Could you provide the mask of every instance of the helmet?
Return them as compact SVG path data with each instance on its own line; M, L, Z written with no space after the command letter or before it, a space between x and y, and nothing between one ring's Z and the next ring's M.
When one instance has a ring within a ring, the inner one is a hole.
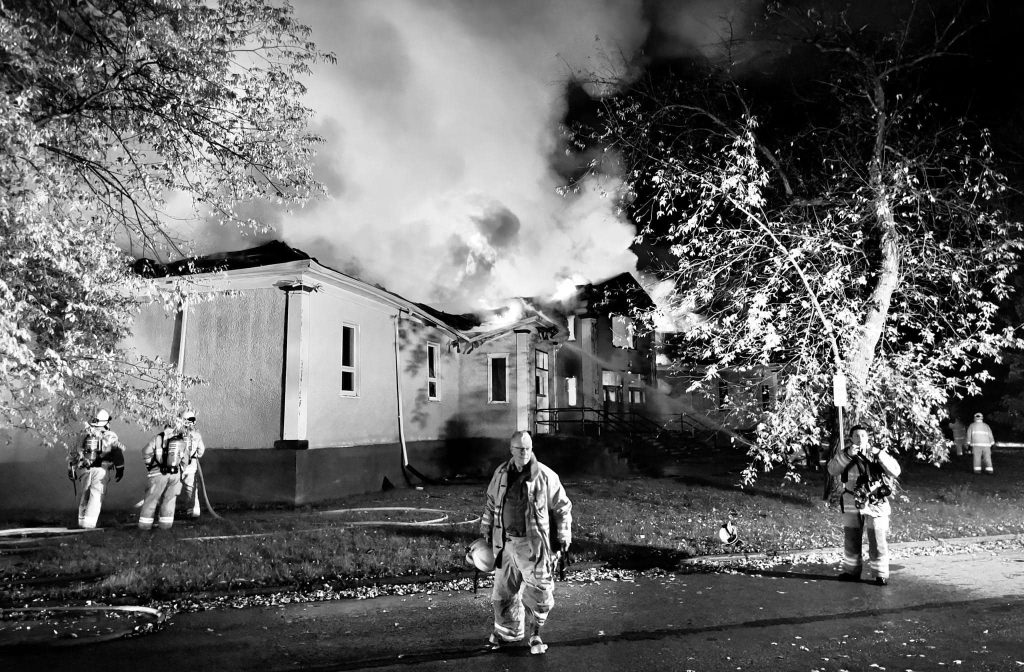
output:
M190 422L194 423L196 420L196 414L192 411L183 411L179 417L183 422Z
M479 571L490 572L494 570L495 560L493 552L491 547L487 540L481 537L473 541L467 550L465 558L467 563L473 566Z
M94 416L90 423L93 427L104 427L109 423L111 418L109 412L104 409L99 409Z
M720 528L718 532L718 536L721 542L728 545L734 544L738 539L738 533L732 522L725 522Z

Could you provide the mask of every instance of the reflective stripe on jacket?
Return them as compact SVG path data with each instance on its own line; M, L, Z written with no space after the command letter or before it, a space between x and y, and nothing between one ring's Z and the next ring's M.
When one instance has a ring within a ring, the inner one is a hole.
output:
M571 543L571 504L557 474L534 458L528 465L530 472L526 482L527 493L526 534L535 557L552 556L550 519L554 520L557 541L562 544ZM509 467L513 460L509 460L498 466L487 488L485 508L481 520L481 534L490 541L496 560L499 558L504 546L504 536L502 526L502 515L507 487Z
M861 467L850 455L842 451L837 451L835 456L829 462L827 468L829 473L833 476L841 476L849 468L847 472L847 480L844 484L844 491L842 495L841 510L846 511L856 511L861 514L873 517L887 516L891 514L891 508L888 499L876 504L867 504L858 510L852 489L856 484L861 474ZM884 472L894 479L898 478L901 472L901 467L895 458L886 451L880 451L876 457Z
M969 445L976 446L990 446L995 443L993 434L990 427L985 422L977 421L968 426L966 440Z

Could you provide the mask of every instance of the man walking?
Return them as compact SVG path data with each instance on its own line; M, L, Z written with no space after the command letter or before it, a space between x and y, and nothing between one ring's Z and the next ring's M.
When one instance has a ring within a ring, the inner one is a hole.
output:
M571 543L571 504L556 473L535 459L532 448L532 438L528 432L516 431L510 439L511 458L497 467L487 489L485 507L481 521L481 533L490 542L495 558L495 574L492 595L494 623L489 642L492 647L523 641L526 625L530 630L529 646L532 654L543 654L547 648L540 635L553 604L553 569L558 553L566 553Z

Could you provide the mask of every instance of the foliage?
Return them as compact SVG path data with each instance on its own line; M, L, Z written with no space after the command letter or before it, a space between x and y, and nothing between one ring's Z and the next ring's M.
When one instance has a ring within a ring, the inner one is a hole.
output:
M870 425L879 443L939 463L948 451L939 426L948 396L975 392L989 374L977 365L1021 344L1015 330L998 326L995 311L1011 292L1010 275L1018 260L1020 226L1000 209L1005 186L987 131L939 102L928 87L938 66L957 46L972 25L961 15L926 14L914 3L900 3L904 11L885 30L854 22L848 12L793 12L772 4L763 22L787 49L771 51L779 72L799 72L790 77L753 78L724 64L678 64L647 76L619 94L603 99L600 124L579 131L580 146L607 148L592 170L622 169L631 187L622 197L641 228L640 238L667 251L664 273L676 287L668 312L687 317L674 354L677 360L707 364L701 387L713 389L723 370L784 372L780 401L760 423L746 479L780 461L795 445L822 441L835 371L849 377L849 420Z
M322 55L308 39L309 29L294 20L290 6L275 7L267 0L41 0L0 4L0 143L0 379L0 426L35 430L49 443L62 434L68 422L88 416L98 404L113 408L123 417L153 424L176 411L191 380L180 377L172 364L125 348L135 314L147 301L161 301L168 310L180 310L187 288L162 289L131 272L132 256L185 256L172 229L176 218L206 216L224 223L259 226L237 214L236 208L258 198L297 205L322 189L311 176L310 161L317 138L305 130L311 112L299 102L304 89L299 80Z

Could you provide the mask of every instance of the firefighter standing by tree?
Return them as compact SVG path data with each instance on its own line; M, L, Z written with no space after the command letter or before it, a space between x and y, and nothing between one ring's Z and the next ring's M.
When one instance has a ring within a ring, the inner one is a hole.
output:
M158 516L156 523L159 528L168 529L173 527L176 499L181 489L180 474L186 451L186 441L183 435L184 428L179 417L174 425L167 425L162 432L153 437L145 447L143 456L147 471L147 489L140 513L138 525L139 529L148 530L152 529L154 524L154 514Z
M851 445L844 451L838 451L828 464L828 472L833 476L842 477L842 490L840 502L844 532L844 553L839 581L860 581L862 568L862 539L866 530L869 543L869 568L874 574L874 583L884 586L889 583L889 554L887 540L891 510L888 498L891 494L894 481L902 472L897 460L885 450L871 445L867 429L857 424L851 431Z
M524 639L524 605L531 632L529 641L531 653L542 654L547 648L539 635L554 602L552 569L557 559L554 550L566 554L571 542L571 504L556 473L533 457L531 434L520 431L512 435L510 446L512 459L501 464L496 470L487 489L485 507L481 522L481 532L491 545L495 560L495 573L492 597L494 624L489 643L494 647Z
M199 460L205 454L205 446L201 433L195 430L196 416L193 411L186 411L181 414L182 436L186 443L184 462L181 472L181 489L186 505L186 516L194 520L200 516L200 506L196 488L196 477L199 466Z
M115 481L121 481L124 471L124 447L114 432L109 429L110 415L105 409L99 409L83 433L69 452L68 459L68 477L74 482L82 481L82 490L78 511L78 526L85 529L96 528L110 468L115 469Z

